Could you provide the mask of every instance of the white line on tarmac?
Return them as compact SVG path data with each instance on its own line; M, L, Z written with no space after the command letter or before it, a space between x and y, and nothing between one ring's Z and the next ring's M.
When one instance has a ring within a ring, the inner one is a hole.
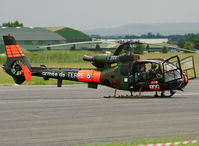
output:
M194 95L199 95L199 93L179 93L181 94L177 94L173 96L183 96L181 95L185 96Z

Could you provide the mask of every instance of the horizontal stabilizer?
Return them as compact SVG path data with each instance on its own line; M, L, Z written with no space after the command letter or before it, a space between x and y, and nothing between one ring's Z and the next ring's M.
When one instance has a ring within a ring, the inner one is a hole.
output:
M26 65L22 65L22 68L24 75L26 81L31 81L31 71L29 69Z

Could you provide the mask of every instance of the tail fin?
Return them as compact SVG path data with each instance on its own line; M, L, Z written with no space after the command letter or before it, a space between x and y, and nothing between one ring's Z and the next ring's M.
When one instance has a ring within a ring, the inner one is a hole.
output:
M20 47L16 42L15 38L12 36L8 34L8 36L3 36L4 44L5 44L5 48L7 56L7 60L5 65L4 66L4 70L10 75L11 75L17 84L22 84L26 79L26 81L30 81L31 79L31 65L28 60L25 56Z

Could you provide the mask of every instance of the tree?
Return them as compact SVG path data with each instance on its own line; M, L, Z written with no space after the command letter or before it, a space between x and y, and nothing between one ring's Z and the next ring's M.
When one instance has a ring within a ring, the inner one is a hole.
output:
M100 50L100 45L98 44L96 44L95 49L96 50L98 50L96 51Z
M76 48L76 45L74 43L70 49L73 50L77 49Z
M147 37L150 38L154 38L155 35L153 33L149 32L148 34L147 32Z
M149 53L150 52L150 48L149 44L147 44L146 49L148 52Z
M194 51L193 44L191 42L187 41L184 46L184 49L192 51ZM183 51L186 53L191 53L188 51Z
M137 44L134 49L134 53L137 54L143 54L145 50L145 48L143 44Z
M194 42L194 41L199 39L199 36L195 34L191 33L193 34L190 34L189 38L188 36L188 41L193 42Z
M25 26L21 23L18 23L20 22L16 20L15 22L11 22L3 23L2 26L5 27L21 27Z
M199 49L199 36L195 34L191 34L188 39L188 41L192 42L193 43L195 48L198 49Z
M183 38L179 39L178 38L177 44L180 48L184 48L185 43L185 39Z
M168 47L164 46L162 49L162 53L168 53L168 49L169 51Z
M167 44L174 44L169 40L168 39Z

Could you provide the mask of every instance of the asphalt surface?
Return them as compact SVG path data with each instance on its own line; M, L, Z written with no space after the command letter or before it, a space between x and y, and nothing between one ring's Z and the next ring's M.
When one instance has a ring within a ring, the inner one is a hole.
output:
M101 86L100 86L98 90L92 89L88 89L86 85L66 85L61 88L57 88L56 86L24 86L0 87L0 146L28 146L32 145L37 146L61 146L81 144L90 144L129 141L140 139L183 137L194 138L199 137L199 81L193 81L186 87L185 92L179 92L171 98L113 98L107 99L102 97L106 95L112 95L115 90ZM117 94L130 94L127 92L120 92Z

